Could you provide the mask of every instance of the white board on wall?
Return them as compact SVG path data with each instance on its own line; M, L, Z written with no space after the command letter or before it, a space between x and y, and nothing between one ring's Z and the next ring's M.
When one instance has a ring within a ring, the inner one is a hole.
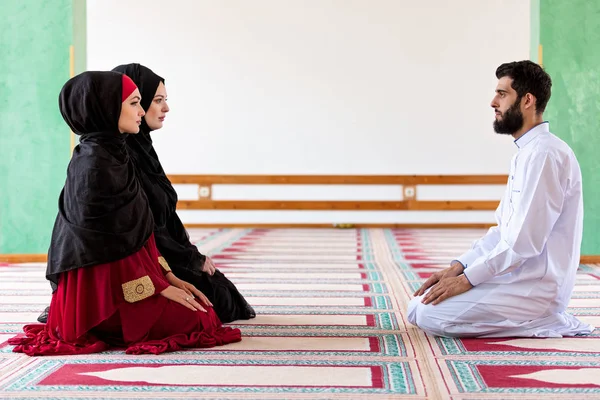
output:
M506 174L515 148L511 137L497 135L492 131L493 111L489 105L497 82L494 73L499 63L529 58L530 14L529 1L433 0L225 0L221 1L199 0L87 0L87 69L106 70L123 63L140 62L165 78L171 107L163 129L153 134L155 145L167 173L179 174Z
M489 106L496 85L495 68L502 62L529 58L529 2L521 0L488 1L474 0L440 0L418 1L396 0L230 0L222 1L198 0L145 1L87 0L88 69L111 69L120 63L141 62L166 78L171 110L163 129L153 135L164 167L169 173L354 174L483 174L506 173L514 147L509 137L499 137L492 132L493 111Z

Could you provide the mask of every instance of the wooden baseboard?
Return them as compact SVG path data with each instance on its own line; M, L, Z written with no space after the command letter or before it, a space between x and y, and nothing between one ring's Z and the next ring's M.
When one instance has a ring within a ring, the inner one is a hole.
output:
M39 263L47 261L47 254L0 254L0 263L8 263L12 264L25 263L30 263L34 262ZM600 255L581 255L580 260L580 264L600 264ZM380 226L376 226L376 224L369 224L368 227L395 228L406 228L408 224L395 224L399 226L393 226L393 224L380 224ZM302 224L301 228L329 228L332 226L328 224ZM255 223L244 227L242 223L235 227L248 228L269 228L268 224L257 226ZM189 224L204 227L219 227L214 224ZM429 228L447 227L447 225L439 224L431 224ZM352 227L355 228L360 228L360 223ZM276 228L281 227L276 224L271 224ZM293 227L292 225L288 224L284 227ZM232 227L230 223L226 227ZM424 228L420 224L419 228Z
M39 262L47 262L47 254L0 254L0 262L5 263L18 263Z
M317 228L330 229L335 228L342 229L365 228L383 228L406 229L441 229L445 228L452 229L486 229L494 225L489 223L357 223L353 224L345 223L334 224L330 223L223 223L219 224L203 223L188 223L183 225L187 228L242 228L249 229L253 228L260 229L313 228Z
M580 259L580 263L583 264L600 264L600 255L582 255Z

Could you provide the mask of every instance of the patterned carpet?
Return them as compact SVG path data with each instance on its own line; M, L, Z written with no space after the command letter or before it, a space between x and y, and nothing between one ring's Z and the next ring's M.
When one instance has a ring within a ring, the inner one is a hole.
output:
M572 339L486 339L454 340L426 336L405 321L405 310L412 293L424 279L462 253L484 230L386 230L382 229L346 230L202 230L190 231L193 240L202 251L211 255L220 269L236 284L259 314L256 319L233 324L243 330L243 342L208 350L181 352L158 356L128 356L118 350L89 356L33 358L13 353L6 341L20 331L23 324L33 322L50 300L49 285L43 280L44 264L0 265L0 398L70 399L75 398L144 399L206 398L243 399L385 398L390 399L540 399L600 399L600 329L592 337ZM600 326L600 266L581 266L570 310L587 322Z

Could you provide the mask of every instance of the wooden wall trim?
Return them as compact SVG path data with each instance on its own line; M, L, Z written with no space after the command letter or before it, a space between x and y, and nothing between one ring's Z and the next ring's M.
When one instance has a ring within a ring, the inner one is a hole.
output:
M198 200L180 200L177 204L177 209L192 210L327 210L331 211L342 210L353 210L357 211L370 210L437 210L441 211L452 210L495 210L500 201L480 201L476 200L464 201L457 200L423 201L418 200L417 185L506 185L507 175L168 175L173 184L187 184L198 185L200 193L206 192L205 196L200 194ZM403 200L359 201L286 200L212 200L212 186L220 184L239 185L345 185L401 185L405 190ZM412 194L408 196L406 192L409 188Z
M172 184L192 184L205 185L228 184L240 185L245 184L281 184L306 185L335 184L339 185L348 184L375 185L498 185L506 184L508 175L182 175L174 174L168 176Z
M194 210L329 210L333 211L342 210L406 210L411 211L440 210L444 211L453 210L494 210L498 207L499 201L418 201L414 200L404 201L299 201L241 200L180 200L177 204L177 209Z

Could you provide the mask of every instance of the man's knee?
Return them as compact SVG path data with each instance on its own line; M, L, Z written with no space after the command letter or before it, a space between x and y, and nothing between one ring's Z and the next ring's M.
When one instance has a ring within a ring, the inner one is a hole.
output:
M407 309L407 319L410 324L414 325L418 325L416 321L417 321L417 310L421 301L422 297L414 297L409 303Z
M436 320L435 316L431 316L432 306L428 305L422 303L423 296L419 296L412 299L409 303L407 310L407 318L408 322L424 330L429 331L432 326L431 322Z
M407 319L409 323L418 327L427 333L438 336L446 336L445 328L451 319L451 315L446 315L445 311L445 307L440 307L440 305L423 304L422 301L423 296L412 298L407 308Z

